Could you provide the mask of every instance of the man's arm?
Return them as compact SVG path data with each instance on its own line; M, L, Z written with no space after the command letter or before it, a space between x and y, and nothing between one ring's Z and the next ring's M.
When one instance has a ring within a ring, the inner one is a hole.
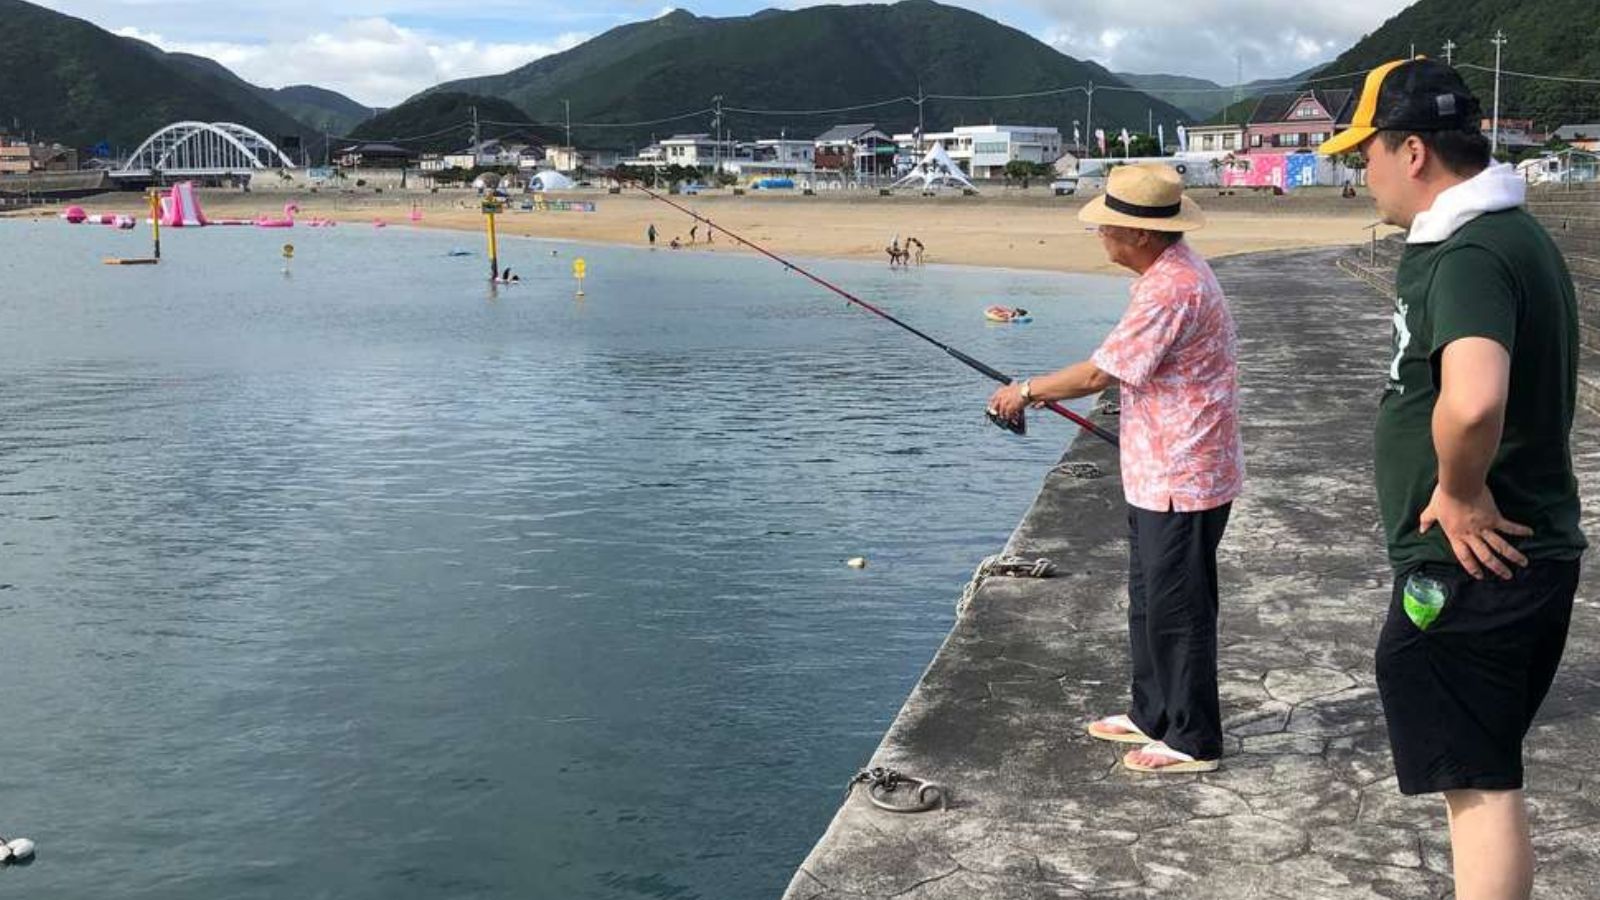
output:
M1510 380L1510 354L1498 341L1483 337L1466 337L1450 342L1440 353L1439 393L1433 412L1431 430L1438 461L1438 484L1418 523L1423 534L1437 524L1442 527L1460 564L1475 578L1481 578L1485 566L1504 579L1512 576L1506 561L1525 567L1527 560L1501 534L1528 535L1532 530L1502 517L1485 481L1500 443Z
M996 390L990 399L990 404L1001 416L1014 419L1027 402L1039 403L1046 401L1073 399L1101 392L1116 383L1116 379L1087 359L1049 374L1028 378L1029 400L1024 402L1021 395L1021 382L1005 385Z

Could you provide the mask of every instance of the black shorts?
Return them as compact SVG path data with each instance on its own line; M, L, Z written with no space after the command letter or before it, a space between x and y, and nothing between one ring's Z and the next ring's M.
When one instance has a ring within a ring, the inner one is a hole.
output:
M1554 678L1564 648L1579 574L1579 561L1535 561L1504 582L1491 574L1477 582L1457 565L1427 564L1401 571L1396 578L1388 617L1380 635L1376 657L1377 679L1401 793L1410 795L1459 789L1513 790L1523 785L1522 742ZM1402 595L1412 575L1432 581L1418 582L1413 594L1443 594L1444 605L1426 629L1419 628L1406 611Z

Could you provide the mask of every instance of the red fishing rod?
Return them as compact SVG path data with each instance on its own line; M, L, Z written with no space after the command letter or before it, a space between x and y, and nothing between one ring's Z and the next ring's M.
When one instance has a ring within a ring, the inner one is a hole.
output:
M1014 383L1012 377L940 341L874 305L863 300L812 272L721 226L691 209L638 184L637 188L651 198L666 204L762 255L805 277L849 302L897 326L940 349L957 360L993 380L1003 384ZM1118 446L1118 436L1054 401L1042 401L1042 406L1060 415L1113 446ZM1020 434L1024 431L1023 419L1008 420L991 413L990 417L998 426Z

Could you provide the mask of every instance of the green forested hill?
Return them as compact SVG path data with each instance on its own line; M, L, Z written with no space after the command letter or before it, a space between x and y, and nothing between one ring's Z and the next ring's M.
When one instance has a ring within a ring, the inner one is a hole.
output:
M1475 67L1493 69L1495 48L1491 41L1498 28L1506 34L1502 63L1505 69L1529 73L1600 79L1600 3L1593 0L1418 0L1343 53L1325 71L1332 73L1366 70L1385 61L1406 56L1414 45L1417 53L1443 59L1445 40L1455 42L1454 60L1489 114L1493 93L1493 74ZM1542 131L1571 123L1600 121L1600 85L1541 81L1509 76L1502 78L1501 116L1533 119Z
M319 155L322 132L342 133L376 112L335 92L306 85L270 90L249 83L209 58L183 53L169 53L141 41L116 35L89 23L22 0L0 0L0 126L42 139L86 148L102 141L127 153L160 127L179 120L230 121L249 126L275 142L286 136L298 137L313 156Z
M504 99L451 91L422 94L363 122L350 133L353 138L376 141L400 141L408 148L420 151L448 152L467 147L471 140L470 122L475 106L480 120L487 122L526 122L529 114ZM481 129L482 137L518 137L544 143L557 141L555 132L525 127L486 126Z
M622 123L652 120L711 106L714 94L728 107L791 110L842 108L828 114L759 116L731 111L723 122L738 139L786 133L808 137L843 122L873 122L887 131L910 130L918 121L916 105L907 102L844 110L890 98L927 94L960 96L1028 93L1090 82L1109 87L1127 86L1101 66L1072 59L1024 33L967 10L923 0L906 0L892 5L819 6L792 11L768 10L748 17L705 18L678 11L654 20L619 27L575 48L501 75L450 82L436 89L504 97L543 122L563 122L563 100L570 101L573 121ZM1086 103L1082 93L996 101L926 100L923 111L928 130L992 122L1056 125L1069 136L1072 120L1086 121ZM1148 116L1167 124L1193 119L1187 113L1137 91L1097 91L1094 103L1095 127L1144 129ZM576 142L626 146L671 133L711 130L708 115L626 129L574 129Z
M48 139L85 147L103 140L129 151L160 127L178 120L232 121L252 127L273 140L283 135L309 133L304 125L263 98L144 43L114 35L90 23L19 0L0 0L0 124Z

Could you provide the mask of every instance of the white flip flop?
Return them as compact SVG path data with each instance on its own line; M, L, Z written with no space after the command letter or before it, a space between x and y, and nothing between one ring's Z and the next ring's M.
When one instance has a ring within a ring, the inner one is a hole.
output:
M1096 739L1119 743L1130 743L1147 744L1152 740L1138 728L1127 715L1114 715L1090 723L1087 727L1087 733ZM1107 730L1104 725L1121 730L1117 731Z
M1124 755L1122 762L1124 767L1131 771L1146 773L1169 774L1200 773L1216 771L1219 766L1219 760L1199 760L1190 755L1174 749L1162 742L1156 741L1145 746L1136 752L1173 760L1170 764L1158 766L1148 766L1135 762L1131 758L1134 752Z

